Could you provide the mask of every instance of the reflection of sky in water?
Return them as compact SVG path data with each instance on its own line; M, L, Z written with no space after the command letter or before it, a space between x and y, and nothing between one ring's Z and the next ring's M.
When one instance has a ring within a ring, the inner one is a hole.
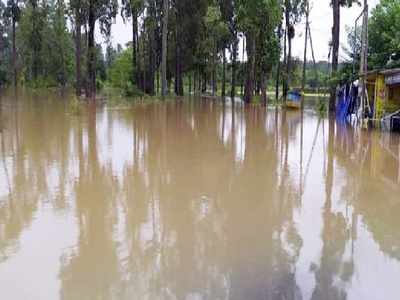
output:
M132 165L133 140L132 129L127 127L122 122L114 121L113 118L119 118L114 111L107 111L102 114L98 115L97 126L97 140L98 138L97 149L100 161L104 166L111 167L114 176L121 178L124 172L125 165Z
M74 219L70 213L62 216L53 214L52 210L45 204L34 217L34 219L28 230L24 231L19 238L18 255L14 255L4 262L0 264L0 274L6 274L6 276L0 275L1 279L0 285L2 295L12 295L12 299L58 299L61 284L58 277L62 261L65 254L69 252L68 248L75 244L78 236L78 229ZM32 272L37 274L33 276Z

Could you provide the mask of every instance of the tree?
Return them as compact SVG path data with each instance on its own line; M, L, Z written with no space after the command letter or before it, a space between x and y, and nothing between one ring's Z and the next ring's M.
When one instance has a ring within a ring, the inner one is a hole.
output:
M231 90L230 94L233 99L236 95L237 69L238 66L237 61L239 44L237 24L236 5L236 0L219 0L220 9L223 20L227 26L230 33L230 37L228 43L230 49L231 57Z
M247 76L245 85L244 100L247 104L251 102L255 91L257 82L262 93L264 103L266 103L266 78L267 74L272 68L271 62L276 62L278 56L279 44L276 34L276 30L280 22L281 10L279 0L273 0L266 2L262 0L248 1L242 0L237 2L238 20L239 27L246 37L246 50L248 59L246 72Z
M51 28L47 39L52 48L49 64L52 68L52 72L55 76L57 83L63 86L66 85L72 72L73 65L72 60L73 62L72 54L73 52L72 37L67 27L66 18L66 9L64 0L57 0L50 6L50 22Z
M226 24L223 20L220 8L217 3L213 3L208 7L207 14L205 18L205 37L202 44L208 54L208 61L210 66L211 76L211 81L212 93L214 97L216 95L217 85L217 68L219 61L218 54L221 53L223 62L223 72L225 72L225 65L226 61L225 54L226 46L230 38L230 33L228 28ZM223 90L223 96L225 96L225 75L222 80Z
M113 87L115 87L126 90L129 82L131 82L133 52L130 46L115 57L109 67L108 72L109 81Z
M162 33L162 63L161 61L162 86L161 91L162 97L166 96L168 91L167 82L167 67L168 45L168 22L169 4L169 0L163 0L163 12Z
M301 19L305 13L308 0L285 0L284 5L285 22L286 26L286 32L288 51L286 55L286 70L284 78L284 83L283 96L286 101L287 94L291 83L292 63L292 41L295 36L295 26Z
M66 16L66 9L64 1L60 0L54 0L44 3L30 3L23 9L17 29L16 41L19 51L18 57L22 63L21 74L21 80L25 79L29 85L34 87L65 86L73 77L73 43L72 36L67 27Z
M3 15L7 18L11 20L12 36L12 57L13 83L15 87L17 84L17 63L16 42L16 26L18 21L19 21L21 13L21 8L20 6L21 4L19 0L8 0L7 2L7 6Z
M331 5L332 5L333 17L332 40L332 72L331 76L334 77L338 70L339 60L340 33L340 11L341 7L351 7L353 3L358 3L358 0L332 0ZM333 85L330 92L329 109L330 112L334 112L336 108L336 87L337 86Z
M88 8L84 6L88 3L83 0L71 0L70 5L72 18L71 18L74 24L75 30L75 88L77 96L80 96L82 92L82 30L82 26L85 22L85 13Z
M144 7L143 0L123 0L122 5L121 14L124 20L131 18L132 24L132 81L134 85L140 86L141 81L140 76L141 69L139 64L141 60L138 58L139 52L139 25L138 27L139 22L138 20L140 15L142 12Z
M400 35L399 37L400 29L400 2L396 0L381 0L381 1L372 11L372 12L369 24L369 63L372 67L377 69L389 66L390 67L400 67Z
M1 86L6 83L7 83L8 79L9 61L8 57L9 49L9 39L7 33L8 29L8 25L6 11L7 9L3 2L0 2L0 58L0 86Z
M89 30L88 34L87 69L88 76L87 91L87 98L91 99L95 99L96 89L96 55L95 32L95 27L96 21L99 21L101 31L104 35L109 36L111 32L112 19L116 17L117 12L118 8L118 0L89 0L88 11L88 24Z

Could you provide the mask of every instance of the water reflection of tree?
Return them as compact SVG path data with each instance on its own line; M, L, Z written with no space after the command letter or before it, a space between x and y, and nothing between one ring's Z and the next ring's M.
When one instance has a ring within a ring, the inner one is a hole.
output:
M126 213L127 258L125 267L126 290L143 298L183 298L189 295L197 295L203 298L237 299L266 297L275 298L298 299L298 290L294 281L293 254L287 251L298 247L295 232L290 234L293 203L288 194L279 193L279 184L276 170L280 159L277 155L274 131L267 133L263 130L267 115L258 109L252 108L232 111L215 103L199 102L195 110L181 103L136 109L134 117L134 137L140 147L134 150L134 164L127 172L125 205ZM241 146L233 140L242 138L246 146L243 160L236 161L236 148ZM226 133L225 129L217 130L230 118L231 143L224 143L224 138L219 133ZM239 126L242 136L235 133ZM220 118L221 111L229 114ZM187 166L181 162L193 162ZM286 234L280 228L285 228Z
M344 284L351 279L354 272L353 261L347 262L344 257L346 245L350 238L350 232L344 216L341 212L334 212L332 205L333 199L334 167L335 119L329 119L329 125L327 165L325 181L325 205L323 209L323 226L322 237L323 245L320 264L315 271L317 284L311 299L347 299L346 290Z
M6 201L0 201L0 250L1 254L0 260L6 259L15 253L19 243L19 239L24 229L29 228L42 201L55 205L61 193L54 192L63 190L57 185L61 182L54 179L59 175L52 173L52 168L56 163L64 164L68 154L60 155L60 149L67 148L68 139L62 139L68 134L70 129L68 120L63 112L63 108L48 95L32 96L25 95L25 99L23 104L14 96L7 95L3 100L4 106L2 113L7 114L7 118L2 118L4 129L1 134L2 146L2 165L7 169L6 173L9 180L7 180L8 194ZM45 105L51 102L54 105Z
M336 136L337 141L336 152L338 163L347 171L345 172L347 185L342 189L343 196L354 209L354 215L352 218L356 220L361 217L372 234L374 239L379 245L382 251L390 256L400 260L400 233L396 229L400 225L398 217L400 209L398 177L400 172L398 168L400 156L394 156L389 150L384 143L387 139L391 140L394 145L399 145L399 136L371 131L360 131L349 128L339 127Z
M113 288L116 286L116 282L119 278L118 261L114 231L116 220L115 202L116 192L114 186L116 184L108 169L101 166L98 156L96 126L96 107L91 103L88 108L87 138L88 144L87 157L84 157L81 143L79 143L79 176L75 186L76 208L79 231L78 243L74 252L67 257L61 273L62 283L61 295L63 299L112 299L116 292ZM80 128L79 133L84 132Z
M64 255L60 272L61 288L60 294L63 299L128 299L135 296L141 299L182 299L189 296L213 299L300 299L294 276L294 264L302 243L293 223L293 212L298 203L288 160L290 144L297 122L286 126L289 117L279 114L269 114L255 107L233 109L210 101L137 106L132 114L126 113L116 118L98 119L94 107L88 107L88 113L80 117L67 116L63 102L50 104L44 99L24 102L25 110L19 111L18 134L14 131L9 136L14 149L5 149L12 154L10 184L15 204L1 207L0 242L18 241L23 230L29 226L41 204L48 203L57 211L71 210L75 212L79 235L75 246ZM122 174L115 175L112 164L103 157L99 150L106 141L100 138L96 128L106 121L111 141L114 127L127 126L131 127L134 143L131 160L125 163ZM102 116L107 112L98 109L98 114Z

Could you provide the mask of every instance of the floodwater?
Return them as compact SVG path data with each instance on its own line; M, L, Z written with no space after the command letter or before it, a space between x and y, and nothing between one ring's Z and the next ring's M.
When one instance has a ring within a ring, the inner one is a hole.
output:
M80 113L73 111L65 97L20 94L18 98L2 95L0 102L0 299L25 299L85 299L233 299L237 300L268 299L272 300L400 299L400 135L356 129L320 118L310 109L303 114L263 108L204 100L181 101L125 107L98 105L83 105Z

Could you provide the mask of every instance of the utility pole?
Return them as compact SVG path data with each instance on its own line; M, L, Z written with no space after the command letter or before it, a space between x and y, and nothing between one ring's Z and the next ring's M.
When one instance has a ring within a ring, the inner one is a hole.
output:
M304 55L303 65L303 69L302 86L302 93L304 94L304 93L306 82L306 76L307 56L308 41L309 17L309 3L310 2L306 1L306 16L305 35ZM301 105L303 108L304 102L304 95L303 96L301 101Z

